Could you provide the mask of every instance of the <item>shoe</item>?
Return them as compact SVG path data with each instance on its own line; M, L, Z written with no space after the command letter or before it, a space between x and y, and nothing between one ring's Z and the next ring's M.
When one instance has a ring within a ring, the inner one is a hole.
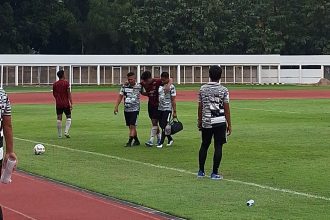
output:
M70 137L69 133L66 133L64 134L66 138L70 138Z
M157 147L158 148L162 148L164 146L162 144L158 144Z
M153 142L149 141L144 144L148 147L152 147L153 146Z
M223 179L223 176L218 174L212 173L210 176L211 179L214 180L219 180Z
M170 140L166 146L172 146L174 142L173 138L171 141Z
M131 145L134 146L139 146L140 144L140 142L138 141L133 141L135 142Z
M131 147L132 145L132 144L128 142L128 143L125 144L124 147Z
M197 174L197 178L201 178L205 177L205 173L203 171L199 170Z

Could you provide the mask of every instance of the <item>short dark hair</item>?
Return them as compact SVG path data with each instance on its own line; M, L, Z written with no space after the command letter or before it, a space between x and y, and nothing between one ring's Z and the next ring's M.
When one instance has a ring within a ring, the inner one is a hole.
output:
M222 68L221 67L217 65L214 65L210 67L209 70L209 76L212 81L219 81L221 77L222 72Z
M127 77L134 76L136 74L133 72L128 72L127 75Z
M161 75L161 77L168 78L169 78L169 73L167 72L162 72Z
M58 78L62 79L61 78L64 76L64 70L59 70L57 73Z
M144 71L141 76L141 79L143 80L147 80L153 77L151 77L151 72L149 71Z

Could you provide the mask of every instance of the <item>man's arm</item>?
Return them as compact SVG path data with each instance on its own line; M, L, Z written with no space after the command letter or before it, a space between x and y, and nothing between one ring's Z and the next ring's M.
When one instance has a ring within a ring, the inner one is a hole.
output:
M229 103L224 103L224 112L227 123L227 135L230 135L232 131L231 124L230 108Z
M52 89L53 97L56 98L56 95L54 83L52 88L54 89Z
M117 114L118 112L118 107L122 100L123 96L122 94L119 94L116 102L114 110L114 114Z
M198 104L198 121L197 125L199 129L202 129L202 104L200 101Z
M172 108L173 118L177 118L176 107L176 96L171 96Z
M148 96L148 92L147 94L146 90L144 86L144 83L142 82L140 83L141 87L140 94L142 94L144 96Z
M68 89L68 96L70 107L71 111L73 107L72 98L71 92L69 87Z
M6 115L4 116L3 117L3 128L4 136L6 144L6 152L4 160L4 163L6 163L6 162L9 157L13 159L17 160L17 157L15 153L14 154L13 137L13 132L12 127L11 116Z

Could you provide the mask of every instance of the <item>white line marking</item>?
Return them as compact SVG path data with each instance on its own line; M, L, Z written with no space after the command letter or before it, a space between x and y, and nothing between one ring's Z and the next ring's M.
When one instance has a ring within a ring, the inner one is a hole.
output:
M26 218L32 220L38 220L34 218L33 218L18 211L3 205L4 204L0 204L0 206L13 212L17 214L21 215Z
M52 146L58 148L67 150L77 152L94 155L109 158L115 159L120 161L124 161L151 167L157 168L174 171L178 172L192 175L196 175L196 173L182 169L168 167L161 165L152 164L134 160L123 158L116 156L109 155L93 152L70 148L58 145L50 144L26 139L20 138L15 137L14 139L32 143L40 143L46 145ZM222 180L241 184L245 185L252 186L264 189L286 193L302 196L309 198L318 199L329 201L330 201L330 198L324 196L320 196L307 193L299 192L287 189L276 188L274 187L248 182L232 179L224 179Z

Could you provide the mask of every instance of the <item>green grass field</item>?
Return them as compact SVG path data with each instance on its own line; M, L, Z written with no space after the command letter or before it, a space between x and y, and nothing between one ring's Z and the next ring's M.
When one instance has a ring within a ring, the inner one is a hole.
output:
M188 219L330 219L330 190L329 186L330 174L329 168L330 160L330 100L322 100L297 100L231 101L233 132L224 148L221 171L225 179L221 181L213 181L208 178L197 179L195 175L198 169L198 153L200 142L200 135L196 127L196 115L197 103L189 102L181 102L177 104L179 119L184 123L184 131L174 136L175 141L174 146L161 149L142 146L131 148L123 147L127 140L128 130L124 123L123 113L113 115L113 104L78 104L74 105L71 139L57 139L55 110L53 105L13 105L13 120L16 151L19 157L19 169L34 173L104 194L146 206ZM139 119L138 131L141 142L147 140L150 131L150 123L146 111L146 103L143 103ZM33 145L40 142L45 143L46 153L39 156L33 155ZM211 145L206 165L207 173L211 172L213 149ZM246 201L250 199L255 199L254 207L246 207Z

